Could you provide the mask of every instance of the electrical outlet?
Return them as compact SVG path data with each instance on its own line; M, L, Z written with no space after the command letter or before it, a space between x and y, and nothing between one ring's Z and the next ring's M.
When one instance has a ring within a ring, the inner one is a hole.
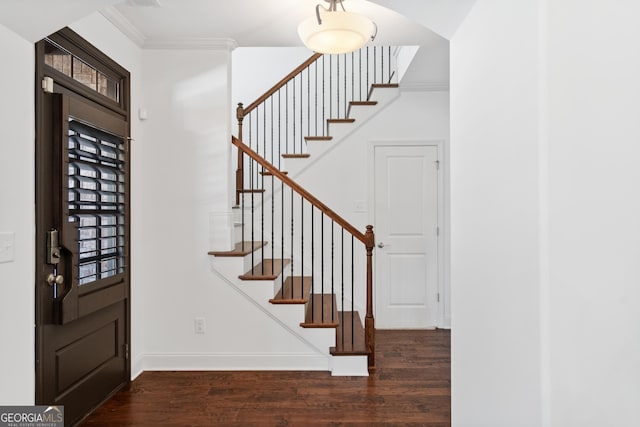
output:
M194 323L195 333L198 334L204 334L206 331L206 325L205 318L201 317L199 317L194 319Z

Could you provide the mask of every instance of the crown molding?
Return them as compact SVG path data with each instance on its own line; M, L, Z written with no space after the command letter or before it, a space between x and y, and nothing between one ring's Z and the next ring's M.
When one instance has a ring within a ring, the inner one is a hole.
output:
M235 40L228 38L176 38L172 39L164 38L147 38L143 45L143 49L162 49L185 50L224 50L231 51L239 46Z
M117 9L112 6L100 10L100 13L125 35L137 45L143 49L161 49L184 50L224 50L231 51L238 47L237 41L229 38L174 38L176 39L153 37L147 37Z
M138 30L132 23L113 6L110 6L100 10L100 13L133 42L140 47L144 47L144 45L146 38L143 33Z
M448 91L450 90L449 82L444 81L440 82L419 82L405 83L401 82L399 88L401 92L425 92Z

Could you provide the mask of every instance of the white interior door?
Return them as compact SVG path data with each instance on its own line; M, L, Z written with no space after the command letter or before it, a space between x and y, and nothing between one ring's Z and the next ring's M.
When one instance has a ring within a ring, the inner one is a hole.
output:
M430 328L437 326L438 311L438 147L433 145L395 146L375 146L374 151L374 204L376 239L375 261L376 265L375 286L376 327L383 329Z

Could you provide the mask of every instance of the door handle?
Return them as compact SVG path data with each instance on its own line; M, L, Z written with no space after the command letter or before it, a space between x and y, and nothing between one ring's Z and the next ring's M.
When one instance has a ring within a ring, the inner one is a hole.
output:
M58 285L62 285L64 282L64 277L61 275L56 275L52 273L47 276L46 282L51 286Z
M59 296L59 291L58 286L62 286L64 282L64 277L61 275L57 275L53 273L51 273L47 276L46 280L47 284L53 288L53 294L54 302Z
M379 247L377 248L384 248L385 246L386 245L382 242L379 242L377 246Z

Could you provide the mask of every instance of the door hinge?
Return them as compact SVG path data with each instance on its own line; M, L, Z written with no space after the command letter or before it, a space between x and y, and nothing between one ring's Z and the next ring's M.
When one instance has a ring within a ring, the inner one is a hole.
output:
M436 169L439 170L440 166L440 161L438 160L435 161L436 167Z
M436 235L439 236L440 236L440 230L439 226L437 227L436 228Z
M437 293L437 302L440 302L440 293Z
M123 347L124 352L125 360L128 360L129 358L129 346L128 344L124 344Z

